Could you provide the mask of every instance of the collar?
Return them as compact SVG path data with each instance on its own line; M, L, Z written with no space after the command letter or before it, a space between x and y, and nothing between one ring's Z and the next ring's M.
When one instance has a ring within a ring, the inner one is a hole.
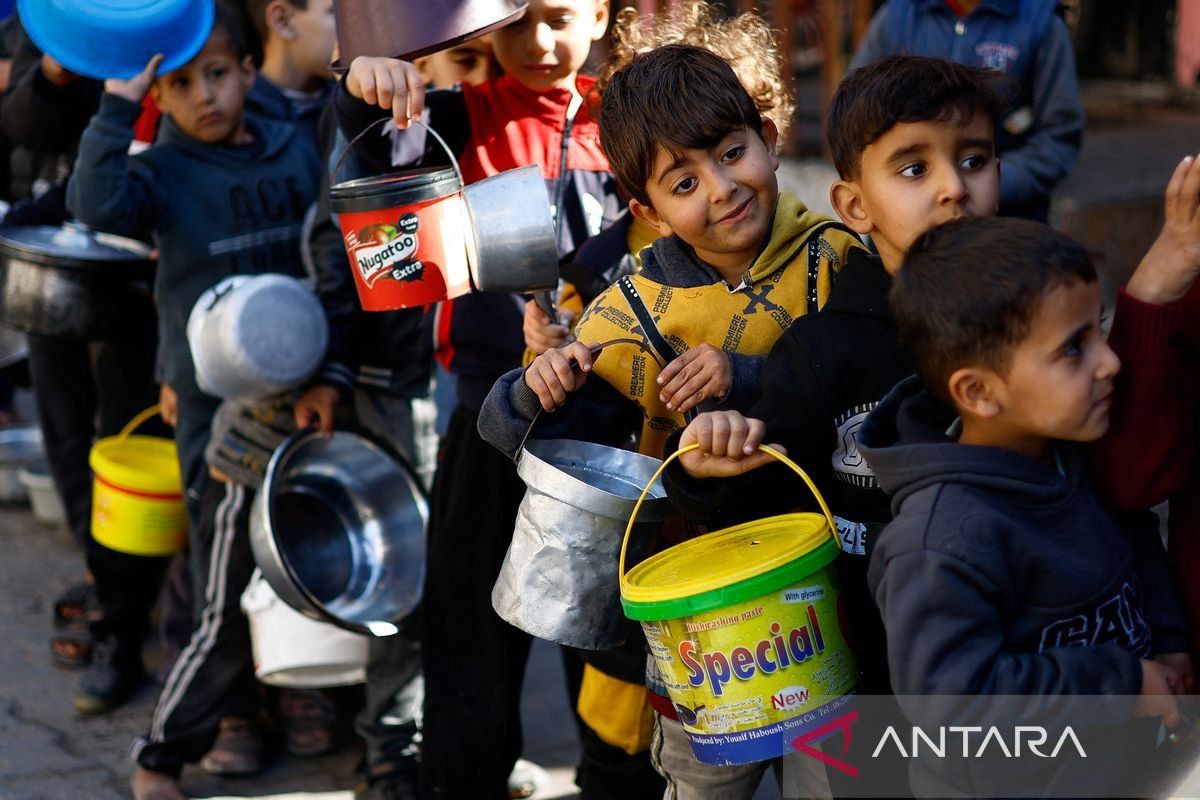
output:
M511 76L506 74L498 78L490 84L491 90L499 97L503 97L505 103L521 109L528 115L548 123L561 126L573 95L568 89L554 88L544 91L536 91L526 86ZM577 116L580 120L589 115L590 104L588 100L596 83L596 79L586 75L576 75L576 89L585 101Z
M833 311L876 319L894 326L894 319L888 301L888 294L893 280L884 268L880 258L861 248L853 248L849 251L844 268L839 272L823 311Z

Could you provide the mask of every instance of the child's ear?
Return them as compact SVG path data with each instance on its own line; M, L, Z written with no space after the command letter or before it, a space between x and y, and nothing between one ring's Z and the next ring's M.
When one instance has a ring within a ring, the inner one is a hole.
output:
M256 71L252 56L246 54L240 63L240 66L243 77L243 83L246 91L250 91L255 81Z
M874 229L870 216L862 202L861 189L858 183L854 181L838 180L830 187L830 202L835 211L843 222L852 230L861 236L870 234Z
M271 34L276 35L285 40L290 41L296 39L296 33L292 25L291 18L295 8L286 0L271 0L263 11L265 18L267 31Z
M591 37L592 41L599 41L605 38L607 31L610 11L609 10L609 0L595 0L596 6L596 18Z
M673 230L659 215L653 207L636 199L630 199L629 208L634 217L652 227L663 237L673 236Z
M956 408L963 414L967 414L980 419L990 419L996 417L1002 410L1002 404L998 395L996 381L999 377L992 371L975 367L966 367L955 371L948 379L947 385L950 396Z
M770 155L773 169L777 170L779 166L778 145L779 133L778 128L774 121L765 115L762 119L762 129L761 133L762 139Z

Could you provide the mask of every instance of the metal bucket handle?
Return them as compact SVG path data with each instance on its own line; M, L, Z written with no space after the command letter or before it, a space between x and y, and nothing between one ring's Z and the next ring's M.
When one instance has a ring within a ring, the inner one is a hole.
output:
M619 562L620 585L623 595L628 585L626 563L627 546L638 514L653 485L657 482L669 464L686 453L699 448L700 444L694 443L680 449L669 455L659 467L640 494L628 521L621 547ZM832 536L840 547L841 543L837 531L837 527L832 514L823 497L806 472L786 455L766 445L759 445L758 450L767 453L791 468L806 484L816 499L829 525Z
M156 404L139 413L132 418L117 435L117 439L122 442L128 438L132 433L136 429L153 417L160 414L161 410L161 404Z
M392 117L382 117L368 125L350 141L336 162L330 178L331 183L336 183L339 172L349 154L355 145L367 135L372 129L393 119ZM413 119L410 123L420 125L440 144L450 159L450 163L461 186L465 186L462 173L455 155L443 138L429 125L419 119Z

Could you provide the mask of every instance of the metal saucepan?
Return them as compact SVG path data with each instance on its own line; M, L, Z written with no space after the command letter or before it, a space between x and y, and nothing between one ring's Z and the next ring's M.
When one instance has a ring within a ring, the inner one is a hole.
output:
M415 472L385 445L363 435L338 430L328 437L304 428L285 439L271 459L251 513L251 543L256 562L273 590L291 607L315 619L332 622L353 631L382 637L398 632L397 624L414 609L422 596L428 504Z
M151 289L155 267L149 247L142 242L68 226L0 226L0 322L38 336L97 340L118 334L144 322L153 311Z

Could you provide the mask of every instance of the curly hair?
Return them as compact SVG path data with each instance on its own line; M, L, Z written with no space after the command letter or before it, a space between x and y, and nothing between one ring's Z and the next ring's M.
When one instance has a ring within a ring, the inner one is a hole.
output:
M752 12L724 19L718 7L701 0L695 0L676 13L642 17L631 7L619 12L614 25L611 55L601 72L598 88L601 92L614 73L628 65L636 56L669 44L686 44L708 49L727 61L763 116L772 120L779 131L780 140L785 142L795 108L789 80L785 78L782 59L773 31L760 16Z

